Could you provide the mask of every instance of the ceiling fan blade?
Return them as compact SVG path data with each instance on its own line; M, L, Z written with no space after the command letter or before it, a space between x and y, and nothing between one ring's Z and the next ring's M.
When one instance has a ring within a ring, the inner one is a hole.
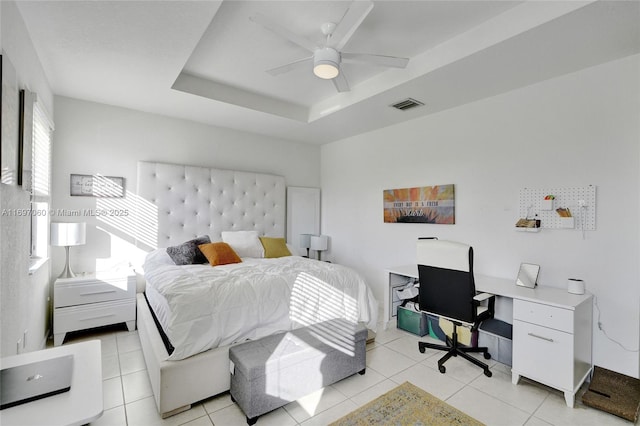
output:
M334 85L338 92L346 92L350 91L350 88L343 71L344 70L340 69L339 75L332 79Z
M332 41L330 44L338 50L341 50L344 45L348 42L351 37L372 9L373 9L374 5L372 1L362 1L354 0L349 7L342 19L337 25L331 36Z
M342 62L353 63L358 63L371 64L385 67L400 68L405 68L409 62L408 58L369 54L351 53L341 53Z
M259 24L278 35L312 52L318 47L315 42L307 38L294 33L285 28L263 15L258 13L249 18L253 21Z
M300 67L304 66L305 64L313 59L313 57L307 57L275 68L267 70L266 72L271 75L274 76L285 73Z

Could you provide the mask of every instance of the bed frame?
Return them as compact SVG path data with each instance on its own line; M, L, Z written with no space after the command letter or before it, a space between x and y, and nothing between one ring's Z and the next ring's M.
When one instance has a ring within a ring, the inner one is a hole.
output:
M138 162L137 215L139 233L136 244L146 250L175 245L204 234L209 235L212 241L220 240L221 231L256 230L261 235L284 238L285 228L285 184L283 176L160 163ZM189 409L191 404L228 390L230 385L228 346L210 350L179 361L165 361L169 355L152 316L143 294L137 294L137 324L144 358L157 407L161 416L165 418Z

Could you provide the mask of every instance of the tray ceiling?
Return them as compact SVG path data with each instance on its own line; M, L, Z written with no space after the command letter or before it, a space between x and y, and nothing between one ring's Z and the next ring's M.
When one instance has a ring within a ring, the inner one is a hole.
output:
M321 40L320 24L340 21L351 1L71 1L16 2L55 94L139 110L281 138L312 143L325 143L453 107L635 53L640 51L639 31L640 11L638 2L592 1L374 1L374 7L342 50L410 58L406 69L390 69L364 64L343 64L352 91L338 93L332 83L314 76L309 65L274 77L264 71L309 56L308 52L249 19L258 12L295 33L316 40ZM411 96L426 105L403 112L388 106Z

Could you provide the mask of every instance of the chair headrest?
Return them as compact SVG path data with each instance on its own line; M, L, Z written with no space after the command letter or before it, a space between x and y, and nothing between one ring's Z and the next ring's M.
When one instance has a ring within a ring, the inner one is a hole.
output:
M417 261L418 265L423 265L466 272L470 272L472 267L472 247L466 244L452 241L432 239L420 239L417 243Z

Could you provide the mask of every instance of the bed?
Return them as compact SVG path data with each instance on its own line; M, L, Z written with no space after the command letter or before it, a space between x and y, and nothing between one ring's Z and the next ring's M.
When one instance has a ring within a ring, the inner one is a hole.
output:
M212 267L206 264L178 266L168 257L165 248L183 243L199 236L208 235L212 241L221 241L223 232L252 231L262 236L283 238L285 226L285 184L282 176L159 163L138 162L138 245L149 252L145 265L146 292L137 295L137 322L142 349L158 410L163 418L189 409L191 404L228 390L230 385L228 350L230 345L337 317L363 322L373 330L377 320L377 303L361 277L350 268L295 256L263 260L260 256L242 257L241 263ZM189 305L187 312L179 307Z

